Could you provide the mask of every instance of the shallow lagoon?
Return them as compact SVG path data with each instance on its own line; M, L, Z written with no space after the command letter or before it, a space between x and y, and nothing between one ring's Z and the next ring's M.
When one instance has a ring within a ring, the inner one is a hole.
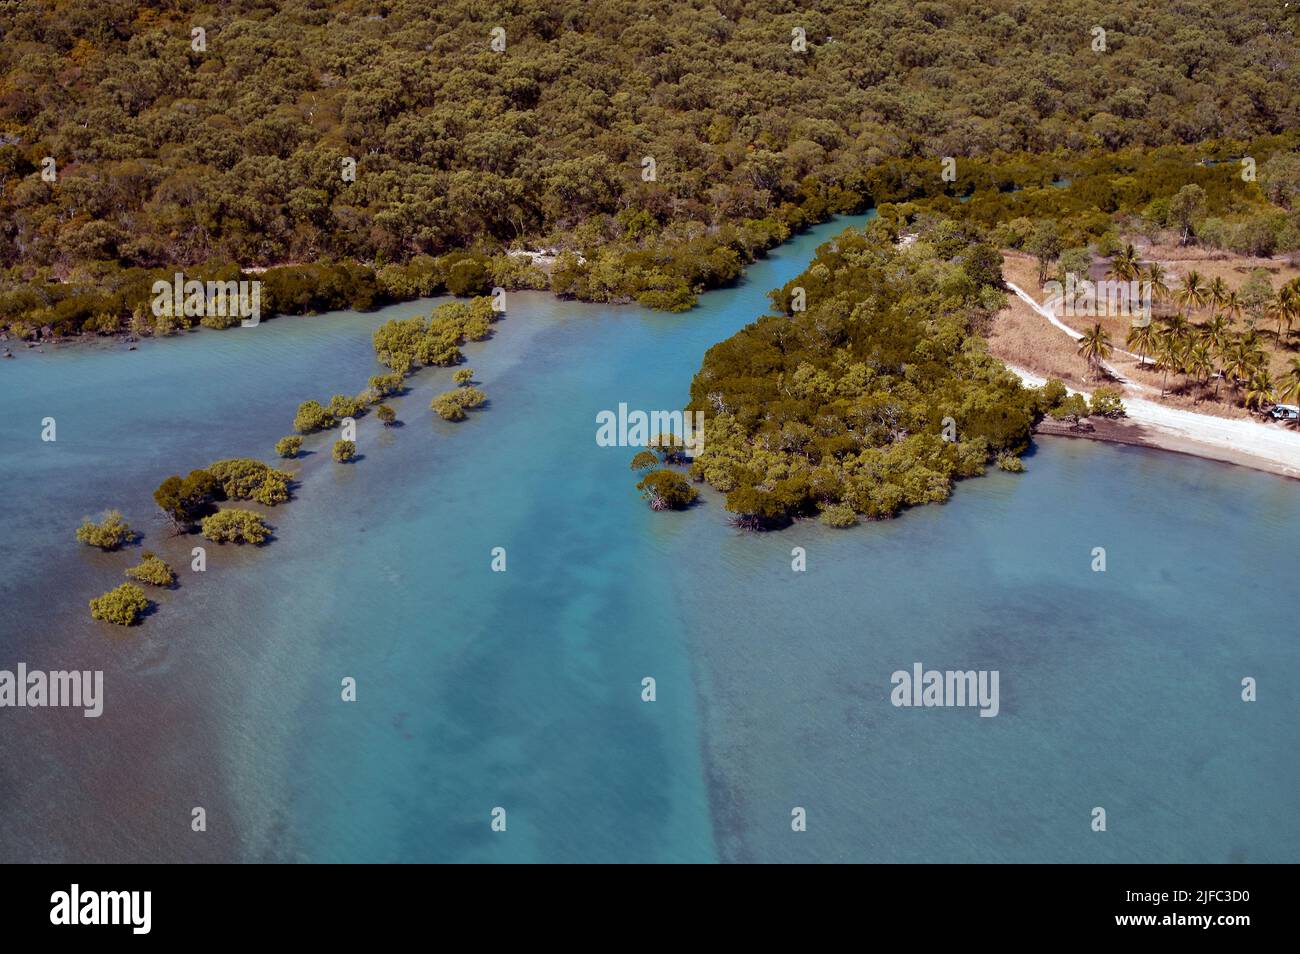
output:
M1300 483L1173 454L1043 439L1021 477L999 473L960 484L952 502L840 533L811 523L761 537L731 530L716 494L687 514L652 514L637 497L628 450L595 445L595 416L602 409L680 407L704 350L764 311L767 291L792 277L844 220L799 237L751 268L746 280L679 317L516 294L494 340L466 349L491 405L458 426L433 419L427 400L450 385L450 370L423 372L395 405L406 426L388 431L363 418L356 465L330 463L327 440L310 438L297 499L273 512L276 542L260 551L210 547L207 573L187 572L189 539L169 540L149 496L161 477L231 455L268 456L302 400L358 391L375 371L368 333L385 319L429 310L427 302L150 341L125 354L121 345L23 351L0 367L6 543L0 556L0 667L104 668L107 700L100 720L65 710L0 710L0 860L436 860L1291 861L1300 856L1297 599ZM117 583L139 551L103 556L71 540L80 516L117 505L182 574L144 626L123 631L90 622L85 601ZM937 669L999 669L1002 712L991 720L970 709L897 709L889 704L890 674L918 662ZM1260 679L1258 703L1240 702L1242 676ZM358 702L339 701L342 677L357 678ZM44 416L57 418L58 442L39 442ZM190 831L191 807L207 808L208 831ZM1089 830L1093 806L1107 808L1108 832ZM793 546L807 548L808 572L790 571ZM792 807L807 809L808 832L790 831ZM491 572L491 548L506 547L508 571ZM1094 546L1107 548L1107 573L1090 571ZM490 831L493 807L508 809L507 832ZM657 679L657 702L640 701L642 677Z

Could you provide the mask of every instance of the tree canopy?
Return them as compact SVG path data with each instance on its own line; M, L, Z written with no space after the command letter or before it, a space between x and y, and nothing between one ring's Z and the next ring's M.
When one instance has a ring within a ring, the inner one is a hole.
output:
M101 521L97 523L86 517L76 532L76 539L86 545L93 546L105 551L115 551L135 539L136 534L128 525L120 511L111 510L106 513Z
M228 507L202 519L201 527L203 535L211 541L221 543L229 542L259 545L270 537L270 529L260 515L252 511Z
M89 601L92 618L125 626L134 625L149 608L150 601L138 585L127 582Z
M807 309L766 316L709 350L692 384L690 408L706 413L704 447L690 466L692 474L726 493L726 507L743 527L770 528L838 505L870 517L889 517L905 506L946 500L955 479L979 475L1001 453L1017 454L1026 447L1038 409L1035 396L988 354L977 331L1004 298L986 268L979 235L947 220L931 223L909 247L895 245L887 223L876 222L864 232L850 230L820 248L808 269L772 295L778 305L792 301L796 287L805 293ZM826 519L841 524L847 521L841 508Z
M559 252L549 285L562 294L670 309L689 308L697 291L733 280L745 262L807 223L913 191L903 161L922 160L933 180L939 159L1148 148L1220 140L1230 145L1300 127L1300 67L1295 56L1295 15L1281 4L1129 2L1123 10L1092 0L1065 8L1048 0L874 1L866 17L860 4L834 0L804 8L763 0L560 0L543 6L395 0L376 6L302 0L155 5L128 0L32 1L0 7L0 320L24 332L45 323L67 333L110 330L134 310L142 328L171 331L184 317L153 318L139 309L151 281L180 265L195 277L230 278L259 265L267 314L368 307L443 290L462 296L548 283L529 258L505 253L531 247ZM1265 184L1278 203L1293 202L1296 177L1279 161L1268 167ZM1106 51L1093 50L1092 26L1106 29ZM1172 214L1194 216L1197 203L1179 200ZM489 46L497 27L504 31L504 50ZM42 178L47 156L56 166L54 181Z

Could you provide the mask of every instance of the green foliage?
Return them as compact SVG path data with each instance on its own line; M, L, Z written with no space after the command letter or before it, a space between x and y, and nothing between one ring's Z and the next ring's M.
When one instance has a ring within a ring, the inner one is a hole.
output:
M1257 319L1263 318L1267 304L1275 297L1270 274L1266 269L1254 269L1239 289L1239 295L1243 306L1249 315Z
M427 366L447 366L459 363L462 359L462 353L459 346L464 343L465 337L459 324L452 319L435 317L427 326L415 356L417 363Z
M1038 416L1046 415L1060 404L1068 395L1068 389L1060 379L1053 378L1048 380L1045 384L1033 392Z
M1167 146L1155 150L1139 145L1117 150L1084 149L1069 155L1009 156L967 159L961 164L961 182L971 185L970 200L961 204L926 185L924 159L894 161L896 179L917 184L899 205L879 205L902 230L924 215L957 218L988 228L998 247L1021 249L1037 256L1044 275L1078 269L1085 245L1102 255L1113 255L1119 248L1118 230L1148 235L1152 240L1194 243L1250 255L1290 249L1300 244L1300 216L1286 210L1287 190L1261 188L1243 180L1237 159L1203 163L1206 153L1264 158L1264 167L1277 160L1280 168L1300 145L1300 135L1293 131L1280 136L1263 136L1249 143L1228 141L1190 146ZM1049 187L1043 180L1050 169L1061 170L1070 180L1064 188Z
M219 498L223 492L220 481L207 470L193 470L185 479L176 474L166 478L154 492L155 502L178 530L187 530L210 509L211 502Z
M297 456L302 446L302 438L295 435L286 436L278 440L275 446L275 450L278 456L282 458L293 458Z
M425 321L418 317L406 319L393 319L376 329L372 335L372 342L378 360L398 374L399 378L413 366L414 359L425 331Z
M644 450L635 454L630 463L630 469L640 471L658 467L660 462L658 456L654 453L648 450Z
M1122 400L1122 394L1118 389L1107 387L1099 387L1093 391L1089 406L1090 415L1103 416L1109 418L1118 418L1126 416L1126 410Z
M88 602L92 618L124 626L134 625L148 609L150 602L143 591L133 583L124 583L119 586Z
M141 561L138 565L128 568L125 572L127 576L148 584L161 587L170 587L175 583L176 575L170 566L164 561L151 552L146 550L142 555Z
M334 444L332 450L333 459L337 462L342 463L352 462L355 458L356 448L355 442L348 440L337 440Z
M474 370L467 368L462 368L456 370L453 374L453 381L458 385L467 386L473 383L474 377Z
M6 91L0 122L0 268L23 267L0 291L0 324L73 333L131 315L160 266L284 264L262 271L264 315L365 307L441 292L478 295L493 286L538 287L540 272L505 247L559 246L552 288L597 301L633 300L668 309L688 308L698 290L732 281L739 267L788 235L831 214L938 194L988 196L1018 184L1044 192L1066 150L1116 156L1220 137L1229 156L1235 144L1294 127L1300 66L1286 52L1295 20L1284 4L1231 5L1199 0L1141 10L1141 30L1120 24L1104 57L1089 53L1085 25L1043 0L1008 7L881 2L864 18L859 4L830 0L807 14L808 52L788 49L795 13L765 0L672 5L670 13L616 1L559 0L542 10L508 7L491 14L511 38L505 56L487 50L481 4L460 0L431 5L399 0L374 8L309 0L176 6L32 0L4 17L0 88ZM1140 209L1154 198L1121 157L1112 172L1076 190L1081 209L1105 219L1123 202ZM1259 185L1236 184L1287 204L1296 193L1294 167L1270 158L1288 151L1278 137L1244 153L1261 159ZM938 180L933 156L962 156L956 184ZM211 43L202 55L188 49L188 25L201 16ZM60 159L58 188L40 181L37 162L47 152ZM658 157L657 182L641 180L642 155ZM992 155L1006 168L981 174L969 166ZM359 160L355 183L339 175L343 156ZM38 272L58 267L68 278L51 284ZM1033 169L1022 155L1052 157ZM178 110L192 135L178 135Z
M1040 283L1045 282L1049 271L1049 265L1057 260L1063 249L1063 243L1057 223L1052 220L1043 220L1037 224L1027 241L1025 247L1038 261Z
M395 372L388 374L371 376L368 381L368 389L380 399L397 394L404 389L404 375Z
M345 418L356 418L363 415L367 407L366 401L361 398L338 394L332 397L326 411L336 421L341 421Z
M300 404L294 420L294 428L301 433L309 433L334 427L336 423L334 416L324 407L315 400L309 400Z
M821 511L820 520L825 526L833 528L846 528L854 526L857 522L857 515L850 506L843 504L830 504Z
M439 305L427 322L422 318L392 319L373 332L372 340L377 359L400 375L420 366L444 366L458 364L462 359L461 345L468 341L482 341L491 336L491 326L500 316L492 310L490 297L479 297L466 302L450 302Z
M446 421L462 421L466 419L467 415L461 404L453 396L455 392L447 392L434 398L430 404L430 408Z
M503 254L493 258L488 266L491 284L503 288L543 290L549 288L549 278L544 271L531 262L529 258L522 255Z
M442 272L436 260L428 255L417 255L404 264L394 263L381 266L376 269L376 280L380 293L387 301L402 301L420 297L429 297L438 293L443 286Z
M290 497L289 485L292 475L272 468L258 460L243 458L221 460L210 465L206 470L221 484L221 493L217 499L250 500L267 505L273 505L287 501Z
M659 433L650 437L646 443L646 448L660 456L664 463L673 464L685 463L686 457L686 451L684 439L681 435L670 433Z
M778 303L788 302L794 286L806 289L807 311L765 317L710 349L692 384L690 408L706 413L704 447L692 464L691 473L727 494L726 506L739 525L759 529L779 527L839 503L867 517L889 517L905 506L946 500L954 479L979 474L998 453L1017 454L1027 446L1031 426L1038 413L1034 396L987 354L974 330L989 319L986 291L994 280L991 270L974 269L986 282L975 281L968 265L981 242L978 231L944 219L918 223L917 241L908 248L896 248L887 220L860 232L848 232L820 248L809 268L773 296ZM959 442L943 440L943 420L950 416L956 423Z
M83 323L82 331L101 335L110 335L120 331L121 321L118 315L108 312L102 312Z
M1192 233L1194 224L1204 218L1207 207L1207 196L1205 190L1194 182L1183 186L1169 199L1169 224L1181 229L1182 241L1185 244Z
M1073 393L1061 399L1047 414L1054 419L1076 422L1089 414L1088 401L1080 393Z
M204 518L201 523L202 534L208 540L219 543L248 543L259 545L269 538L270 530L260 515L252 511L234 508L226 508Z
M1089 270L1092 259L1091 253L1088 248L1073 248L1064 250L1057 261L1057 268L1056 279L1064 284L1068 274L1073 273L1077 281L1088 280Z
M998 468L1004 471L1014 473L1024 473L1025 467L1023 460L1019 457L1005 452L998 455L996 460L996 464Z
M256 277L262 281L262 307L264 314L314 314L341 309L367 310L377 307L386 300L380 290L373 269L351 261L323 261L309 264L296 264L270 268ZM232 259L249 262L255 255L233 254Z
M463 421L467 416L466 411L481 406L486 400L486 394L478 388L470 387L462 387L444 393L437 396L431 401L430 408L446 421Z
M377 416L385 427L392 426L397 420L395 411L391 406L384 404L379 404L376 410Z
M1259 166L1258 177L1262 191L1270 201L1288 210L1294 209L1300 206L1300 155L1293 153L1281 153L1272 157Z
M451 294L461 297L486 294L492 287L492 278L486 262L474 255L459 256L444 266L446 286Z
M89 517L83 518L83 523L76 531L76 539L83 544L96 547L104 551L115 551L135 539L136 535L128 525L119 511L110 509L99 523L93 522Z
M698 492L683 475L671 470L661 469L649 473L636 485L643 499L647 500L652 510L683 510L698 498Z

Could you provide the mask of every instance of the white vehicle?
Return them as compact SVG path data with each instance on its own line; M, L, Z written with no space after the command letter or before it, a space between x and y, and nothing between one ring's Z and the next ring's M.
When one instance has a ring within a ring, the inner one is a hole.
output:
M1269 416L1276 420L1281 420L1294 421L1300 418L1300 409L1297 405L1285 404L1280 404L1273 407L1269 412Z

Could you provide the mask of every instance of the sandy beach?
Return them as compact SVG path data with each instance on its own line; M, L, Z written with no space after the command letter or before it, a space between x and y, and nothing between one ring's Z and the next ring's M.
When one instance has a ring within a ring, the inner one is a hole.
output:
M1202 440L1187 438L1130 420L1091 419L1091 428L1079 430L1063 422L1045 418L1035 430L1036 434L1076 438L1145 447L1189 455L1238 465L1300 480L1300 469L1280 463L1255 453L1207 443Z
M1036 429L1037 433L1106 441L1166 450L1240 465L1300 480L1300 433L1281 425L1203 415L1134 397L1126 386L1124 398L1127 415L1125 419L1088 418L1086 428L1075 428L1062 421L1044 419ZM1008 368L1027 384L1036 387L1045 383L1045 377L1027 369L1007 364ZM1071 388L1071 393L1081 393L1090 398L1089 392Z

